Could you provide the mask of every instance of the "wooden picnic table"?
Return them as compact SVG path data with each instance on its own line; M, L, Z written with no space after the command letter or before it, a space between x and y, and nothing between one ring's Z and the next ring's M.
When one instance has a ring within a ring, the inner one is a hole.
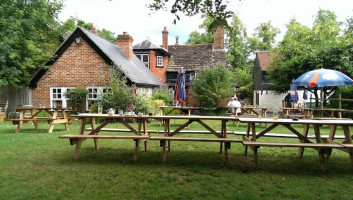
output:
M180 106L158 106L159 109L161 109L162 113L160 114L164 115L168 115L174 111L174 110L178 110L181 113L186 114L190 116L191 115L193 110L201 109L199 108L201 107L196 107ZM165 114L165 109L167 109L168 108L172 108L171 110L166 113ZM187 113L184 111L187 110Z
M302 119L295 121L291 119L281 119L275 120L271 119L239 118L240 122L247 123L247 129L246 134L243 138L243 143L245 146L245 154L247 154L247 146L251 147L254 153L254 158L256 166L258 163L257 149L261 146L278 147L300 147L298 156L302 157L305 147L313 148L318 151L321 169L326 171L326 162L331 153L332 149L336 149L340 150L349 154L351 162L351 166L353 167L353 152L352 135L348 127L353 125L353 120L316 120ZM300 142L295 143L273 142L262 142L257 140L263 136L264 136L272 130L279 125L286 127L289 130L296 135ZM334 141L336 132L337 130L337 126L341 126L344 134L344 141L340 142ZM256 130L255 123L272 123L272 125L256 135ZM330 125L330 133L328 138L321 137L320 128L323 125ZM308 132L310 127L314 127L315 137L315 142L314 142L308 138ZM296 124L301 124L304 126L303 133L300 133L295 127L291 126Z
M81 144L84 140L89 139L94 139L95 148L99 149L98 139L131 139L135 141L134 161L136 161L138 153L139 145L141 142L145 142L145 149L147 152L147 145L146 141L149 137L146 126L147 122L146 120L151 118L150 116L124 115L120 115L116 114L112 115L105 114L85 113L84 114L72 115L70 116L78 118L82 121L81 122L79 133L78 135L63 135L58 138L66 138L70 139L70 144L73 145L75 144L76 146L74 154L74 158L77 159L79 155ZM134 135L98 135L99 132L104 131L104 127L114 121L120 122L127 128L129 133L134 133ZM126 119L134 119L138 125L137 129L133 127L128 123L127 123ZM96 118L104 118L105 120L103 123L96 127ZM91 124L91 129L85 129L86 123L90 118ZM86 135L85 130L90 130Z
M240 108L244 111L243 112L250 114L254 114L258 116L261 115L261 117L262 117L266 118L267 116L267 112L268 108L264 107L248 106L243 106ZM258 110L262 110L260 112L256 111Z
M331 108L304 108L304 114L306 118L323 117L336 118L334 117L341 118L342 118L342 112L347 111L348 111L347 109Z
M16 108L17 111L19 111L19 118L17 119L5 119L8 121L12 121L14 125L16 125L17 126L15 132L15 133L19 133L24 122L33 122L34 125L36 130L39 130L38 121L43 120L45 120L49 122L50 126L48 132L48 133L52 133L55 124L64 124L65 126L66 131L69 131L69 124L68 119L66 115L66 109L64 108L57 108L41 107L21 106ZM50 115L50 117L37 117L38 114L43 111L44 111Z
M136 115L132 116L123 116L115 114L113 115L102 114L102 115L90 113L91 114L84 114L74 115L72 116L81 119L81 123L80 130L78 135L63 135L59 138L66 138L70 139L70 144L76 144L74 155L75 160L79 157L80 146L82 142L87 139L94 139L96 149L99 149L98 139L133 139L135 142L134 160L136 161L139 147L139 143L144 142L145 146L145 151L147 151L147 140L159 140L163 149L162 159L164 163L166 159L166 150L167 146L166 142L168 141L168 151L170 151L170 141L188 141L211 142L220 142L220 152L222 152L222 145L224 142L225 154L225 161L227 164L228 158L227 149L230 149L230 143L235 142L241 143L241 139L237 139L227 138L226 122L230 120L239 120L235 117L219 116L192 116L174 115L152 116L144 115L140 116ZM188 126L193 122L197 122L207 130L203 132L206 132L214 135L218 138L202 137L175 137L176 134L183 133L183 129ZM151 131L147 130L146 121L149 119L156 119L164 121L164 127L163 136L150 136ZM98 135L99 132L107 131L114 132L114 130L105 128L104 127L112 121L117 121L123 124L128 130L115 130L118 132L122 132L135 133L132 135ZM184 124L180 125L177 129L173 130L170 129L170 120L175 119L187 120ZM208 125L204 120L216 120L221 121L221 130L216 130ZM137 128L134 128L123 119L134 119L137 124ZM105 120L100 126L96 126L96 118L104 118ZM88 119L91 119L91 129L86 129L85 127ZM85 130L89 130L88 134L84 134Z
M282 118L287 118L294 117L301 118L305 118L304 111L304 109L302 108L297 108L287 107L283 107L282 110Z

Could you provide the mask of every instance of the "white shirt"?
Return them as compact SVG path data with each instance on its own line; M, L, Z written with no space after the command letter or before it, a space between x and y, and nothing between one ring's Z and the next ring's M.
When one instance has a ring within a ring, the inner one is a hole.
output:
M229 101L227 106L232 108L232 112L234 112L233 108L237 108L236 110L236 114L237 114L241 113L241 103L237 100L232 100L234 101Z

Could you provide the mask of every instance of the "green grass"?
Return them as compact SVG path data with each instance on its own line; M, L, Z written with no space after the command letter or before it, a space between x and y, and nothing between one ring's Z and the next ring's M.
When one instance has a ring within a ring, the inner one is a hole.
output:
M353 177L351 165L348 154L334 149L329 160L326 173L321 171L317 151L310 149L306 149L303 158L297 158L298 149L294 148L272 148L260 147L259 152L259 167L255 166L249 150L249 156L243 156L244 147L240 144L233 143L229 152L229 166L224 166L224 155L219 155L219 144L203 142L172 142L171 151L167 153L166 163L162 163L162 151L158 141L149 141L147 153L140 148L138 162L133 162L133 156L134 142L129 140L100 140L100 150L95 150L93 140L83 142L78 161L72 158L75 146L69 145L68 139L59 139L58 136L69 133L78 134L79 124L70 124L70 131L66 132L63 125L56 125L52 134L47 133L49 126L45 123L40 123L40 130L36 132L32 124L25 124L19 134L14 134L15 126L8 122L0 123L0 199L353 199ZM245 131L246 126L241 123L238 128L228 121L228 130L234 130ZM149 123L148 129L162 129L159 123ZM182 123L177 120L171 120L172 130ZM284 128L277 128L271 132L290 133ZM200 125L192 124L190 130L202 130ZM219 128L220 123L209 122L210 126ZM123 128L121 124L113 123L108 126ZM323 134L328 134L329 129L323 126ZM257 131L263 130L265 126L257 126ZM280 140L284 139L264 138L261 140ZM301 125L295 128L302 129Z

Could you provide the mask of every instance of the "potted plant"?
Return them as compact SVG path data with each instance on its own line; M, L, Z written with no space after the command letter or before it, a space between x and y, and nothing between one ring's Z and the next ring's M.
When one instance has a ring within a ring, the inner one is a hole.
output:
M86 99L88 92L86 89L80 88L76 88L70 90L65 93L66 98L68 98L74 112L74 114L78 114L78 113L83 111L85 110L84 107Z

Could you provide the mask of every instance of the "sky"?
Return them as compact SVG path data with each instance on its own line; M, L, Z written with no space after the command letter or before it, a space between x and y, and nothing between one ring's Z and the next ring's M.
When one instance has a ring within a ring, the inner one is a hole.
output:
M87 22L92 22L99 30L104 28L113 32L117 35L126 32L133 37L133 44L137 44L148 38L156 45L162 45L162 29L166 26L169 33L168 41L169 45L175 44L177 35L179 38L179 44L184 44L192 31L205 32L198 27L203 21L200 15L191 17L180 15L181 18L176 25L172 23L175 18L169 11L159 11L154 13L149 10L146 5L153 0L65 0L63 9L59 16L59 20L64 21L71 16L81 19ZM227 8L237 14L245 26L249 36L252 36L256 27L261 23L265 23L270 21L273 26L280 29L281 33L276 39L280 41L286 31L286 26L293 17L300 23L311 28L315 17L319 9L329 10L335 13L339 21L344 21L348 18L353 17L353 4L352 0L240 0L228 0L230 3Z

